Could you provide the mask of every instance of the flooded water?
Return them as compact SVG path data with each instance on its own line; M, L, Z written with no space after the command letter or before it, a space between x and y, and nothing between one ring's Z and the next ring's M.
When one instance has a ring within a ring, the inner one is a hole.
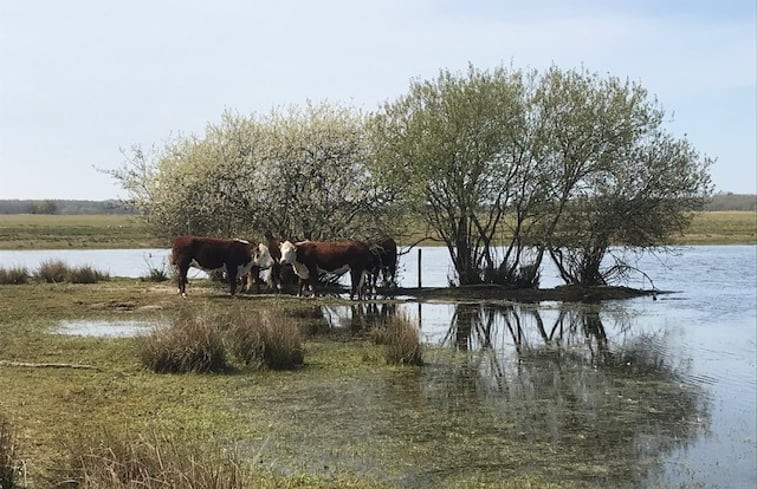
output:
M150 335L157 327L161 326L160 322L131 320L66 320L60 322L53 327L52 332L58 334L77 336L105 337L120 338Z
M434 487L437 482L475 476L489 481L524 473L540 474L552 480L616 487L694 487L755 488L757 482L757 246L695 246L661 260L646 256L637 265L653 279L655 287L675 293L593 305L546 303L535 305L504 304L493 306L403 302L394 305L360 304L323 308L324 316L332 327L363 331L375 316L403 312L418 323L426 348L426 367L379 376L291 381L275 399L238 398L241 406L265 402L273 426L280 426L271 438L254 442L272 467L284 471L304 468L327 476L338 468L408 486ZM0 251L0 266L22 265L32 269L48 258L60 259L73 265L88 264L117 276L141 277L167 257L167 250ZM423 248L423 286L445 286L452 271L444 248ZM417 253L410 252L400 261L402 287L417 285ZM547 267L542 274L542 287L558 285L556 273ZM628 286L650 288L649 279L637 277Z

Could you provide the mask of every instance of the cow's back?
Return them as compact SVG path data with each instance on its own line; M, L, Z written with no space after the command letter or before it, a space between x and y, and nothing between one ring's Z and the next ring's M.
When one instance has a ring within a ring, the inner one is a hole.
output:
M309 266L314 265L323 270L330 271L337 270L347 266L352 269L365 270L370 267L371 261L371 255L370 250L367 244L359 241L346 240L348 241L310 241L302 242L297 244L297 260Z
M250 261L251 255L249 244L241 241L224 239L189 236L182 236L175 239L172 246L172 263L177 264L195 262L202 268L209 269L219 269L225 264L236 266L243 265Z

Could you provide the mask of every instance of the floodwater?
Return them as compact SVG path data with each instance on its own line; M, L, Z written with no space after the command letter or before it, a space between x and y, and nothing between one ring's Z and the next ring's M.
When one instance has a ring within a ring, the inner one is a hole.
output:
M75 336L105 337L118 338L144 336L151 334L158 327L162 326L163 323L156 321L124 320L64 320L56 324L52 332L56 334Z
M402 312L418 323L426 347L424 367L383 374L301 382L295 379L274 399L238 398L240 405L266 403L271 425L278 427L269 439L253 441L252 451L263 454L265 463L282 472L305 469L327 476L342 470L410 486L434 487L440 482L475 476L488 481L523 473L539 474L549 479L614 487L694 487L755 488L757 482L757 246L694 246L664 258L644 257L638 264L659 289L675 293L592 305L551 303L482 305L403 302L395 305L361 304L323 308L322 312L333 328L349 328L361 334L375 316ZM117 276L141 277L167 257L167 250L0 251L0 266L24 265L33 270L44 259L57 258L73 265L88 264ZM452 271L444 248L423 248L423 286L445 286ZM417 254L412 252L402 257L400 285L411 287L417 283ZM553 269L542 272L543 288L559 283ZM650 288L648 278L631 278L629 286Z

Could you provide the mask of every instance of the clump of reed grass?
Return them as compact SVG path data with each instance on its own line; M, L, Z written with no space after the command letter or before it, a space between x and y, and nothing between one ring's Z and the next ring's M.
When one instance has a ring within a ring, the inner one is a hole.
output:
M304 358L303 337L299 327L281 311L276 309L270 309L259 312L257 311L241 314L233 320L229 333L229 342L233 352L238 360L246 365L264 366L276 370L293 369L303 364Z
M71 267L60 260L46 260L40 264L36 273L37 279L48 283L64 283L62 282L85 284L96 283L110 278L108 274L100 271L89 265L85 265L77 267Z
M9 423L4 417L0 416L0 489L11 489L15 487L15 482L17 471L17 462L15 456L15 448L13 432Z
M71 283L86 284L96 283L102 281L107 280L110 278L108 274L100 271L88 265L84 265L79 267L70 267L66 276L66 281Z
M46 260L40 264L35 275L38 279L48 283L60 283L64 282L68 274L68 267L62 260Z
M221 372L229 368L221 329L215 318L206 314L197 314L184 312L167 327L155 329L152 334L141 339L139 346L141 360L144 366L157 373L183 373L194 372L198 373Z
M69 459L64 468L65 481L73 481L78 489L153 489L176 488L235 489L252 487L251 478L241 462L233 455L217 453L211 449L202 449L167 436L155 435L148 438L141 435L114 435L107 433L99 440L80 441L69 449Z
M0 284L9 285L27 284L31 276L27 268L22 266L17 266L15 267L6 268L4 267L0 268Z
M375 344L380 345L386 345L385 356L387 362L396 364L407 365L414 365L418 366L423 365L422 350L418 330L412 321L404 314L396 314L389 317L383 325L377 325L371 331L371 336Z

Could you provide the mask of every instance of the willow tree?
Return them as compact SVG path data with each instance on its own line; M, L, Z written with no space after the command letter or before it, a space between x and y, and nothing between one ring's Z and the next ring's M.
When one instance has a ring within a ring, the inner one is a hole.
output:
M391 212L391 195L377 187L365 161L368 153L363 129L364 117L354 109L325 103L315 104L307 103L303 108L295 107L274 110L265 116L243 116L229 112L224 113L219 123L209 123L203 136L180 137L148 154L137 148L132 151L123 167L111 173L129 193L134 206L143 212L156 235L167 237L185 233L218 236L260 237L266 232L288 238L364 238L387 231L385 216Z
M435 80L412 82L408 93L397 100L386 104L373 116L370 127L375 155L376 173L402 196L407 207L422 217L445 241L460 284L480 283L486 279L483 270L495 268L491 246L500 226L521 168L518 150L512 143L522 131L524 116L521 72L511 73L502 68L491 71L480 71L471 66L465 74L455 74L443 69Z
M549 175L549 194L539 232L537 264L547 251L566 283L589 285L606 284L632 267L612 245L636 252L661 249L670 241L670 235L685 230L691 210L701 207L710 191L709 158L702 156L684 139L676 139L664 130L665 112L640 84L580 71L565 72L553 67L544 74L534 108L543 120L545 131L544 146L547 150L546 169Z

